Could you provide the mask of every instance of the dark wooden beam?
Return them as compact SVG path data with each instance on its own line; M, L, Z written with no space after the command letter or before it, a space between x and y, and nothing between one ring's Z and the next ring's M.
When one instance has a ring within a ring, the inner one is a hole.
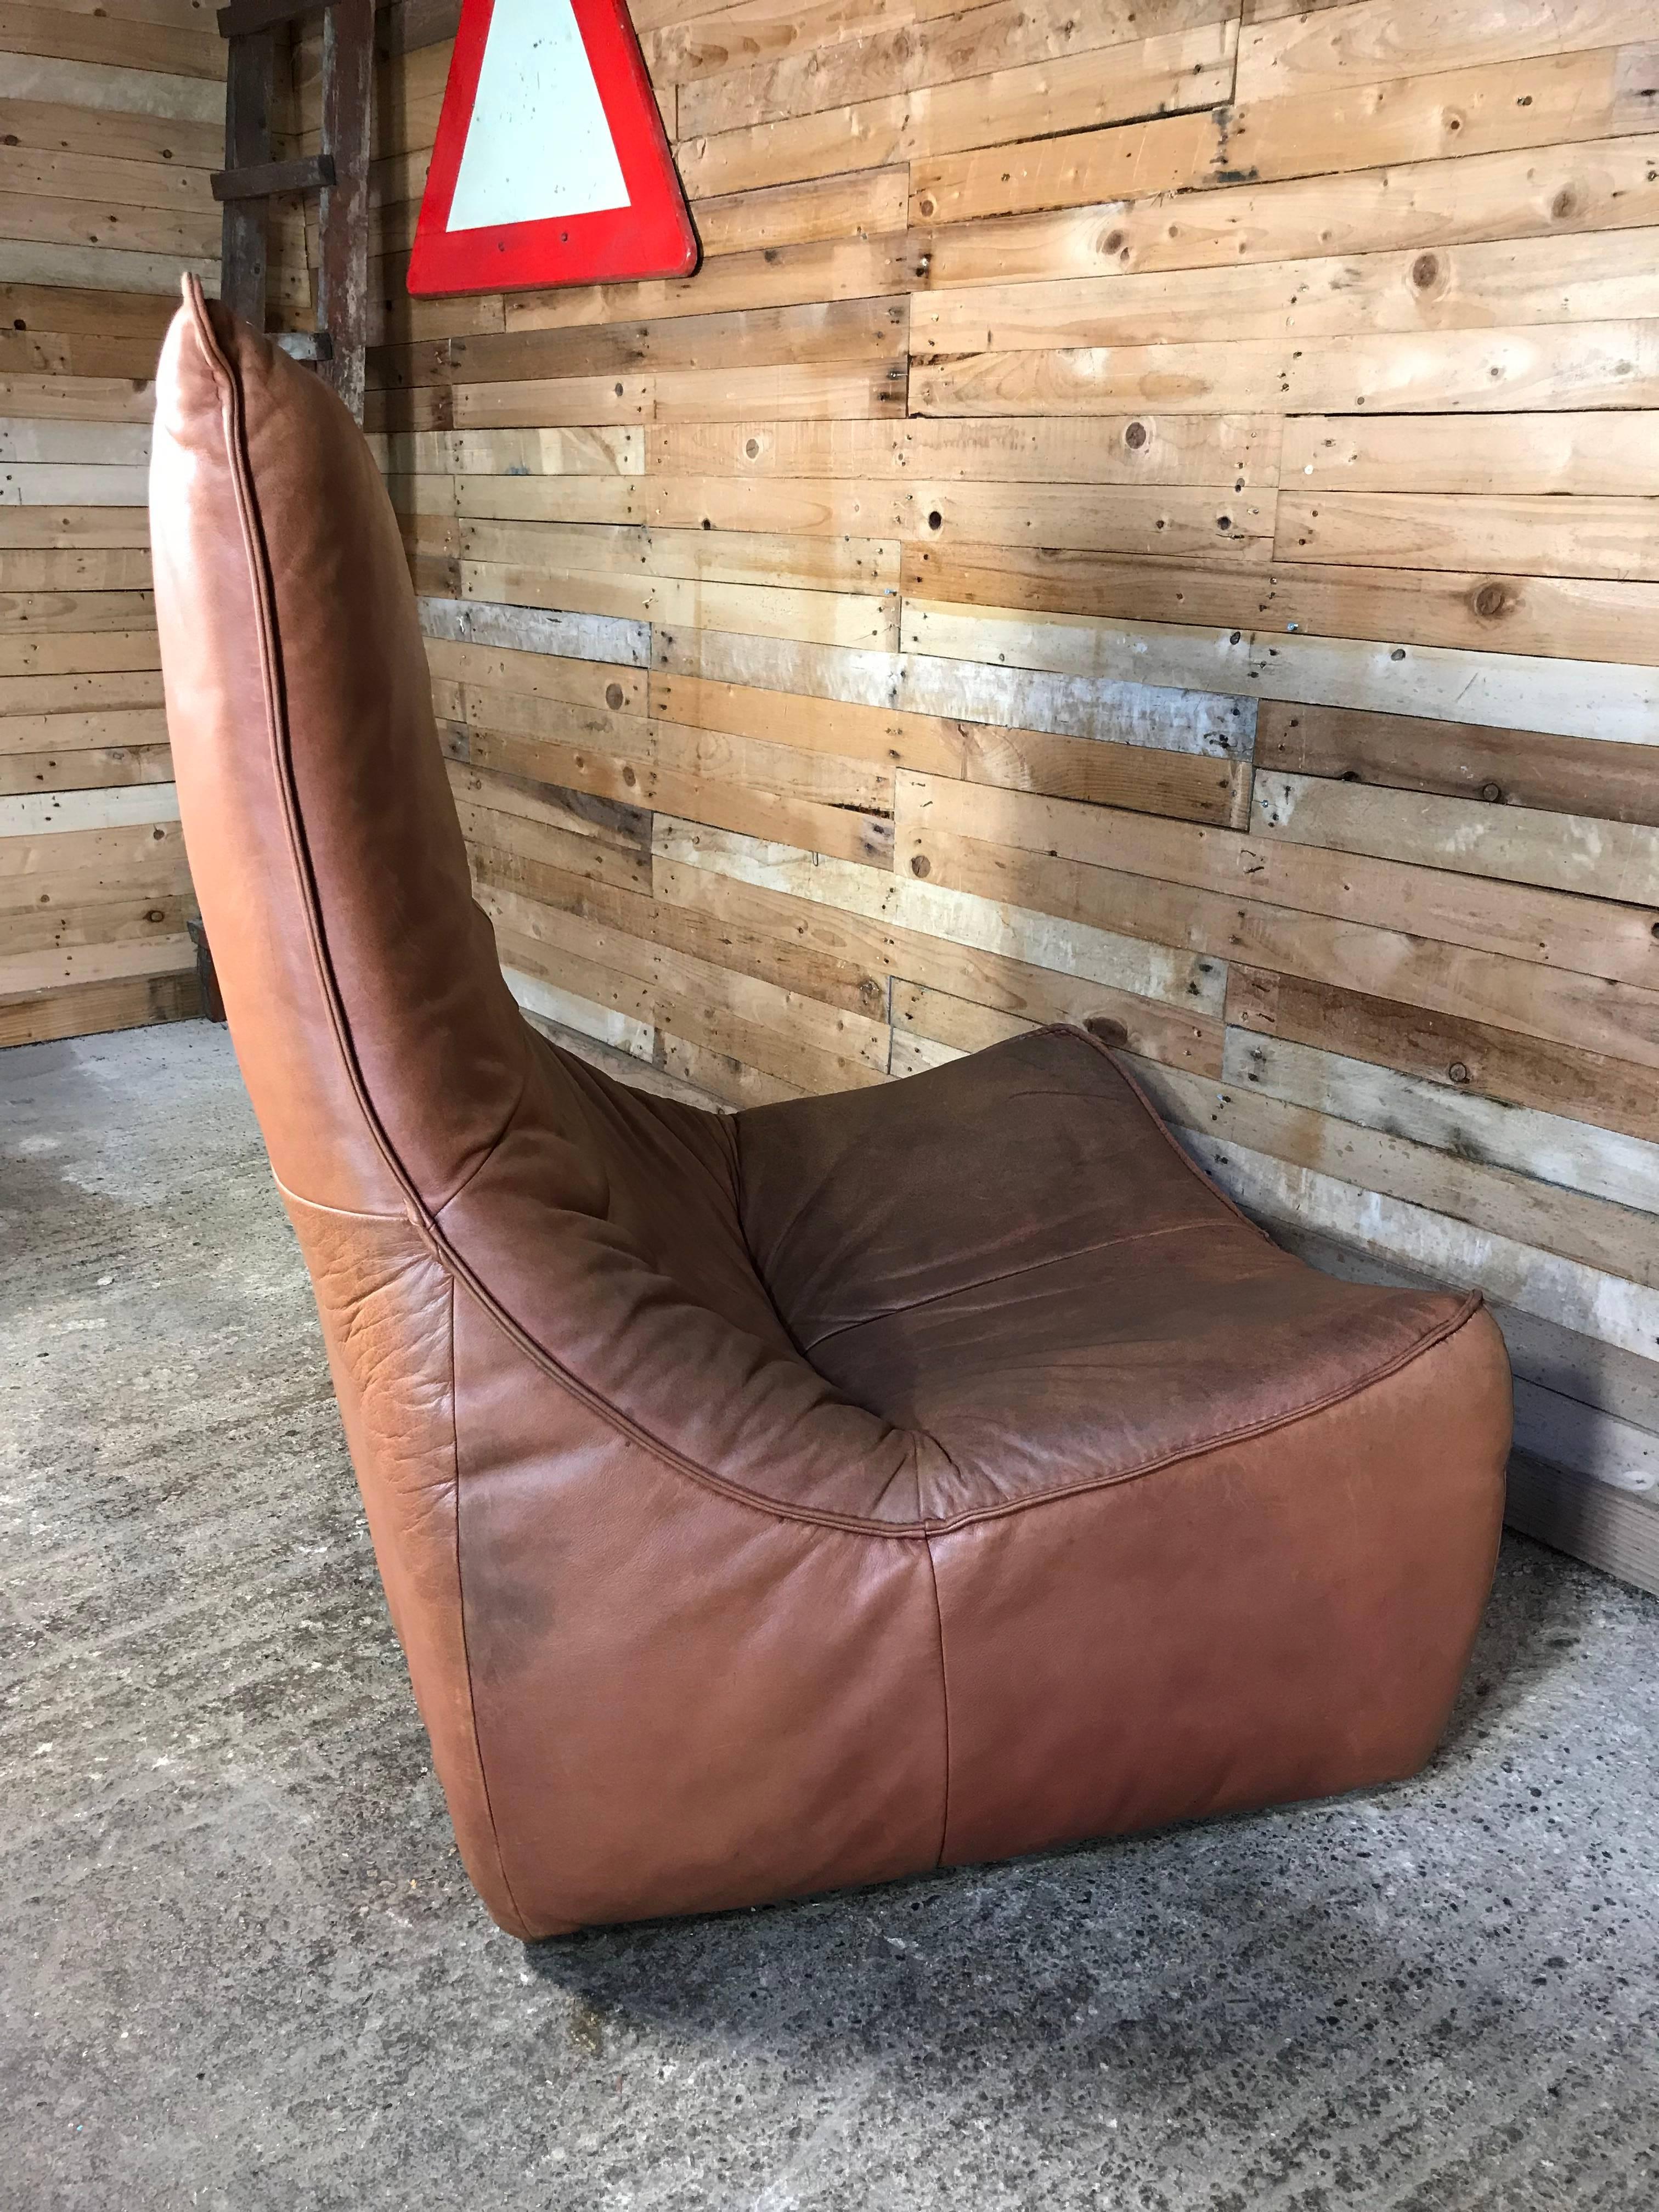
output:
M322 141L333 157L336 179L322 189L319 216L319 324L333 336L332 357L321 369L358 421L362 421L368 310L369 173L375 52L375 0L336 0L325 18Z
M390 5L382 0L377 27L377 50L382 59L453 39L457 34L461 0L390 0Z
M220 35L228 40L272 29L335 5L337 0L231 0L231 3L218 9L216 20Z
M228 63L226 104L226 173L234 173L270 165L271 150L270 116L274 88L274 33L264 29L238 39L230 47ZM258 331L264 330L267 279L266 208L259 200L227 199L224 204L222 237L222 300Z
M210 180L214 199L222 202L268 198L276 194L307 191L335 182L335 165L327 153L316 155L214 173Z

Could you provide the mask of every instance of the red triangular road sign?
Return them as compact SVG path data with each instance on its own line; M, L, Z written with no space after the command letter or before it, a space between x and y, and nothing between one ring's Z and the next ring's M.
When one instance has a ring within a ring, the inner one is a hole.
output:
M408 273L408 291L417 295L598 283L688 273L696 264L698 247L625 0L465 0Z

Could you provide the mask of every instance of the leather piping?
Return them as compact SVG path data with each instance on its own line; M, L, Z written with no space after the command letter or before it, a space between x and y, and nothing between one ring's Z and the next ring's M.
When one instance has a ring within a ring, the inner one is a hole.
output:
M665 1465L728 1500L775 1518L888 1540L920 1540L1140 1477L1297 1422L1359 1395L1455 1333L1482 1307L1480 1292L1471 1293L1447 1321L1370 1374L1304 1405L1111 1474L1092 1476L1023 1498L975 1508L951 1517L896 1523L797 1505L757 1493L706 1469L657 1438L560 1364L502 1305L450 1242L399 1160L368 1092L327 951L293 774L285 699L276 672L274 588L253 495L252 474L244 443L240 386L212 330L198 279L185 277L185 289L198 336L225 389L227 444L253 591L268 724L290 848L305 909L310 945L342 1061L366 1126L402 1196L411 1227L436 1258L471 1290L486 1313L530 1360L611 1426ZM1056 1031L1079 1035L1111 1060L1098 1039L1068 1024L1054 1024ZM1209 1188L1208 1179L1188 1160L1189 1170Z

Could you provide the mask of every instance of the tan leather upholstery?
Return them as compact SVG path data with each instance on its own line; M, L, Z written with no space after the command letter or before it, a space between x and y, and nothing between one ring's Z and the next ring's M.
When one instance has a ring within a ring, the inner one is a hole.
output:
M309 1267L388 1596L470 1871L497 1919L520 1934L752 1902L1402 1776L1431 1751L1464 1666L1493 1565L1510 1417L1506 1360L1479 1300L1359 1287L1319 1276L1276 1249L1191 1168L1103 1048L1083 1032L1048 1029L897 1085L720 1117L635 1093L550 1047L520 1020L470 890L398 532L368 447L331 392L189 288L161 368L152 493L155 581L171 730L191 859L240 1061Z

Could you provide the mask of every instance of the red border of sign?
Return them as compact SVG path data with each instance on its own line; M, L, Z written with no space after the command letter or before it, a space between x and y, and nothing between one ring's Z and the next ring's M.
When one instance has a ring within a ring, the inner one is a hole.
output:
M447 228L494 9L494 0L464 0L407 277L407 291L416 296L601 283L689 274L697 264L699 248L625 0L571 0L630 198L625 208L451 233Z

